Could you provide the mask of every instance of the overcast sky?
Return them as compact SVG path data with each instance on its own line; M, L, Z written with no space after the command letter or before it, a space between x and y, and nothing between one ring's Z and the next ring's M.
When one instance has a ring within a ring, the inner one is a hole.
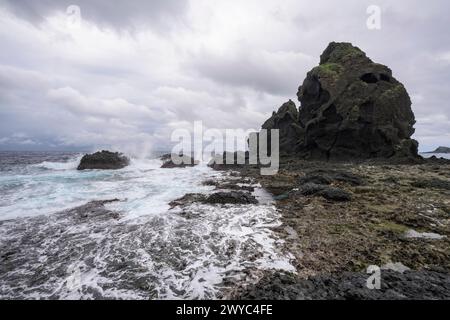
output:
M325 1L295 0L280 1L252 0L138 0L118 1L96 0L0 0L0 149L49 150L89 149L114 146L125 150L142 152L164 147L174 129L192 126L193 121L202 120L205 126L213 128L258 128L284 102L291 98L298 104L295 93L309 70L318 64L320 55L330 41L352 42L366 52L374 61L388 65L398 80L404 83L412 99L417 122L415 138L419 141L421 150L428 150L440 145L450 145L450 37L449 28L450 2L445 0L362 1L358 0ZM366 25L367 7L374 3L382 9L380 30L369 30ZM82 19L78 27L65 10L70 5L80 6Z

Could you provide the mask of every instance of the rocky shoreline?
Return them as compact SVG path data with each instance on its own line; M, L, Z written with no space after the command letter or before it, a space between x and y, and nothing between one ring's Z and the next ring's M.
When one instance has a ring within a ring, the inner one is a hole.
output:
M285 242L285 249L295 256L296 273L265 272L257 283L234 289L228 296L239 299L450 299L450 161L424 160L417 164L393 164L386 161L369 161L356 163L303 161L287 156L282 158L280 172L274 176L261 176L257 166L242 166L220 167L221 170L229 170L241 178L223 182L230 189L239 190L239 182L252 180L260 184L273 195L276 207L282 215L283 225L274 230ZM381 267L381 290L371 290L366 287L366 281L370 275L365 272L370 264ZM394 266L402 266L399 271Z
M297 272L288 275L275 272L266 273L256 284L236 289L230 296L239 299L257 298L272 299L433 299L450 298L450 161L436 158L424 159L418 155L418 142L413 139L415 119L407 89L394 77L390 68L374 62L359 48L349 43L331 42L321 56L319 65L308 73L297 93L300 108L293 101L285 102L262 126L262 130L279 130L280 171L274 176L262 176L258 166L211 166L217 170L238 170L244 179L252 178L274 196L275 204L282 217L282 225L276 231L285 241L286 248L295 258L293 264ZM371 275L366 273L370 265L381 272L381 289L370 291L365 282ZM269 153L279 148L269 143Z

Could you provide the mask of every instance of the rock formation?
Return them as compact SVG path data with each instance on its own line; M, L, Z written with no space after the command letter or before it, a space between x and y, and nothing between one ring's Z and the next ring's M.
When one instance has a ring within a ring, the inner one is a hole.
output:
M123 168L129 165L129 159L122 154L117 152L115 153L108 151L103 150L103 151L92 154L85 155L81 160L77 170L99 169L110 170L114 170Z
M448 147L441 146L439 147L433 151L429 152L426 153L450 153L450 148Z
M280 151L289 154L296 153L302 158L324 160L383 158L417 158L418 143L410 138L414 131L415 118L411 108L411 100L404 86L392 76L392 71L386 66L373 62L363 51L349 43L338 43L332 42L326 49L321 56L319 65L311 70L300 87L297 95L301 105L298 111L294 102L290 101L286 103L263 125L262 129L280 129Z
M160 158L163 162L161 168L168 169L176 168L180 168L193 167L199 164L199 161L194 160L193 157L185 155L179 155L165 154ZM172 160L174 159L178 159L182 162L180 163L176 163Z

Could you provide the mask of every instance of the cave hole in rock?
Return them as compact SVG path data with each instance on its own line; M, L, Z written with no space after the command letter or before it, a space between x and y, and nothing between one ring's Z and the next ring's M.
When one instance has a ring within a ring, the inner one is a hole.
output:
M360 77L361 80L367 83L377 83L378 81L378 79L376 75L372 73L367 73Z

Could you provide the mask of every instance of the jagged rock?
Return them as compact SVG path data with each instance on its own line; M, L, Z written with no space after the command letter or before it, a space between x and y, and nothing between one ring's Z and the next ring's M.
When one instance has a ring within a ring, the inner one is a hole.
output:
M85 155L81 160L77 170L99 169L110 170L121 169L129 165L129 159L121 153L115 152L115 153L103 150L103 151L92 154Z
M163 161L163 165L160 167L165 169L172 168L180 168L193 167L199 164L199 162L194 160L191 156L183 155L178 155L166 154L159 158ZM172 160L176 157L182 159L181 163L176 163Z
M297 94L301 105L298 113L292 100L285 104L263 125L263 129L280 129L280 151L289 154L295 153L306 159L328 160L382 158L409 158L414 159L418 157L418 143L410 138L414 132L415 119L411 107L411 100L404 86L392 76L392 71L386 66L373 62L363 51L349 43L338 43L332 42L321 56L320 65L309 72Z
M256 198L252 194L248 192L234 191L228 192L217 192L209 195L199 194L187 194L181 198L173 201L169 204L172 208L178 206L184 207L193 203L197 202L205 204L257 204L258 202Z
M109 200L92 201L82 206L69 210L69 211L74 218L77 217L79 220L84 219L105 219L112 218L116 220L120 218L119 212L112 211L105 208L105 205L110 203L119 202L119 199L113 199Z
M262 129L279 129L280 131L279 135L280 139L280 151L291 151L292 146L295 146L298 140L298 136L302 133L302 129L298 122L299 113L295 104L291 99L279 108L278 112L274 112L271 118L269 119L263 124ZM270 132L268 132L268 137L270 142Z

